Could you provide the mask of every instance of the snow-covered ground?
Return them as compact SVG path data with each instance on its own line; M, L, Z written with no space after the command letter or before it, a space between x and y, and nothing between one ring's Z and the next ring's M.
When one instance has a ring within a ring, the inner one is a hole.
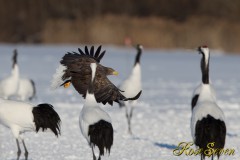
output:
M110 156L106 155L102 160L199 160L201 156L174 156L173 151L180 142L191 142L190 121L191 116L190 101L194 89L200 82L200 60L201 56L195 50L175 50L171 51L157 50L151 50L145 49L142 59L142 72L143 92L138 105L135 109L132 122L133 136L128 135L124 109L120 109L116 103L111 107L107 105L102 107L112 116L114 131L114 143L112 147ZM51 133L25 133L25 141L29 151L29 160L87 160L92 159L92 153L86 141L80 132L78 121L80 111L84 101L80 95L75 91L73 87L67 89L61 88L54 91L50 89L50 82L62 56L68 51L77 51L77 47L84 47L65 45L60 46L6 45L1 44L0 47L0 79L6 76L10 73L12 52L14 48L18 48L21 77L30 77L35 81L37 89L37 98L31 103L38 104L44 102L51 103L59 114L62 120L62 134L58 139ZM210 76L217 94L218 103L225 113L227 129L226 148L235 148L235 156L224 156L220 159L229 160L240 160L240 138L240 76L239 72L240 56L227 55L221 54L212 54L210 62ZM103 46L107 51L102 61L102 65L110 66L120 72L118 77L111 77L111 79L117 86L130 72L136 51L131 48L122 48L110 46ZM10 130L0 125L0 160L12 160L16 158L16 154L17 148L12 134ZM21 159L24 159L23 154Z

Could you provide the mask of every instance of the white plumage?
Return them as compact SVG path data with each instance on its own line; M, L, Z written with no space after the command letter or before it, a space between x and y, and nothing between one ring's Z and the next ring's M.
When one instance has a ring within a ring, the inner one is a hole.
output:
M15 50L14 49L13 62L11 74L10 76L5 78L0 81L0 97L7 99L11 97L12 96L16 95L17 89L18 91L19 83L19 68L17 62L17 51Z
M204 84L199 84L195 90L194 91L192 95L192 99L191 102L192 100L191 105L193 111L194 106L195 107L199 97L200 92L202 88L202 85ZM215 90L211 84L209 84L209 85L212 95L216 101L216 95Z
M99 149L99 156L98 160L102 159L101 158L101 155L104 155L104 150L106 149L110 154L110 150L113 142L113 129L111 123L111 119L109 115L102 109L100 107L95 98L94 93L94 88L93 83L95 76L96 68L96 64L91 62L92 78L89 88L87 92L85 103L80 113L79 120L79 124L82 134L86 139L92 149L93 156L93 160L96 160L96 157L94 153L94 149L95 145L97 145Z
M16 140L18 149L17 156L17 160L19 160L19 159L21 152L19 141L22 141L25 151L25 159L27 160L28 158L28 152L24 141L23 134L24 133L30 131L38 132L41 128L43 131L47 129L51 129L53 133L57 136L60 134L60 121L61 121L58 115L50 104L40 104L36 106L32 105L32 104L19 101L0 99L0 124L1 124L8 128L12 131L12 133Z
M83 135L85 137L89 144L90 144L90 138L88 134L89 128L89 126L96 123L101 120L104 120L110 123L112 123L110 116L102 109L101 109L99 105L96 101L94 95L90 94L89 94L86 99L86 101L81 111L79 119L80 128Z
M19 86L16 94L19 98L20 100L24 101L29 100L33 100L31 99L35 96L36 92L35 84L34 84L33 80L25 78L20 78L19 82Z
M122 94L126 97L131 97L135 95L142 89L141 78L141 69L140 60L143 48L142 45L137 45L136 50L137 48L137 54L135 60L134 66L131 73L127 79L120 85L119 89L123 90ZM132 134L131 127L131 120L133 112L133 108L136 104L137 100L133 100L135 101L131 101L123 102L123 100L120 104L120 108L121 106L125 106L126 112L126 116L128 124L128 130L130 134Z
M23 133L27 131L34 131L35 129L35 127L33 121L33 116L32 111L33 105L26 103L18 101L13 101L0 99L0 123L7 127L11 129L15 138L19 139L20 138L21 139L20 133Z
M133 68L131 73L128 78L124 81L120 87L120 89L124 91L122 94L126 97L132 97L136 95L141 89L142 88L141 83L141 68L140 63L137 63Z
M191 124L191 130L192 136L195 142L195 130L196 122L207 116L209 114L216 119L218 119L222 121L225 121L225 117L222 110L220 108L216 103L216 99L214 94L212 94L212 89L209 85L203 84L201 84L201 89L199 93L199 98L196 107L194 107L192 115Z
M64 72L67 68L67 67L60 64L56 70L55 74L53 76L51 83L51 88L54 89L58 88L58 87L64 83L63 78L62 80L62 76L63 76L65 72Z

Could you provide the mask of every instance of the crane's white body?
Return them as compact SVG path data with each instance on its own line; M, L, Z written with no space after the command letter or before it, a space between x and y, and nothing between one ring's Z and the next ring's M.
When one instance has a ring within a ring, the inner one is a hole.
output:
M201 91L202 87L203 84L201 84L203 83L199 84L195 90L193 92L192 97L192 101L194 97L198 95L198 97ZM212 95L216 101L216 95L215 90L211 84L209 84L209 85Z
M90 138L88 134L89 126L94 124L101 120L104 120L110 123L111 123L111 119L109 115L102 109L100 108L98 103L96 101L94 95L90 94L87 94L86 100L84 105L80 113L79 122L80 128L83 135L90 144Z
M18 90L16 94L19 98L20 100L24 101L28 100L33 97L35 93L34 94L35 90L34 87L30 79L24 78L20 78L19 82L19 86Z
M212 91L212 87L208 84L201 84L200 90L199 97L198 101L192 112L191 125L191 131L193 139L195 140L195 130L196 122L202 119L208 115L209 114L216 119L218 119L224 121L225 119L223 112L220 108L216 103L216 101L215 92L213 95Z
M119 89L125 91L123 92L121 93L126 97L133 97L140 91L142 87L141 80L141 68L140 63L137 63L133 68L131 73L127 79L120 85ZM135 104L136 100L134 101L129 101ZM127 102L123 102L126 103L127 105Z
M0 99L0 123L8 128L10 128L13 134L16 139L21 139L21 138L20 134L25 132L28 131L33 131L35 130L35 126L34 124L32 111L33 107L33 105L31 104L18 101L16 101Z
M12 131L12 133L16 140L18 149L17 156L17 160L19 160L21 153L21 151L19 142L20 140L23 144L25 152L25 159L27 160L28 158L28 152L22 134L25 132L29 131L33 131L38 132L41 128L41 131L50 130L57 136L60 134L60 124L61 120L59 116L55 111L52 105L44 103L45 104L40 104L36 106L32 105L32 104L20 101L16 101L10 100L0 99L0 124L1 124L8 128Z
M0 97L7 99L12 96L16 95L17 89L18 91L19 83L19 68L17 64L14 64L14 66L11 72L11 75L10 76L6 78L1 80L0 83Z

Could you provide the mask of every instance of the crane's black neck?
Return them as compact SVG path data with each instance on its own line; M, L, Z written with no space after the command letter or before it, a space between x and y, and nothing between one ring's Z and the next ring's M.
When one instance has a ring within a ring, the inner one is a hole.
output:
M138 63L140 63L141 53L142 55L142 49L138 47L137 50L137 54L135 60L134 66Z
M16 49L12 52L14 52L12 60L13 60L12 68L14 68L15 64L17 64L17 50Z
M201 65L202 79L202 83L205 84L209 84L209 62L210 56L208 57L207 58L203 52L202 54L203 56L201 61Z

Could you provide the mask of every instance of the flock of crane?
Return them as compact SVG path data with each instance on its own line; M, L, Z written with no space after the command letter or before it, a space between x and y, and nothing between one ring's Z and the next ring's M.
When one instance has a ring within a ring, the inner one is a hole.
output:
M52 87L58 87L62 86L67 87L72 83L74 87L86 100L84 105L80 114L79 123L80 128L83 135L86 139L92 149L93 155L93 159L96 159L94 152L95 145L99 150L99 160L104 153L105 149L110 152L111 147L113 143L113 128L111 122L111 117L99 106L99 102L104 104L108 103L111 105L115 102L123 104L127 101L135 101L141 96L141 88L137 87L136 90L136 94L126 88L125 92L122 91L111 82L107 77L107 75L116 75L117 73L114 69L101 65L100 60L104 57L105 51L101 51L101 46L98 47L95 52L93 45L90 49L86 46L84 52L79 48L79 53L67 53L61 59L59 68L57 69L52 81ZM23 132L32 131L38 132L40 130L44 131L49 129L57 136L59 136L61 132L61 120L58 114L52 105L47 103L35 105L23 101L30 100L35 94L36 90L31 80L29 80L31 85L27 86L22 86L21 80L19 72L19 67L17 63L17 52L15 49L13 57L13 61L12 72L10 76L0 81L1 86L0 89L0 123L11 130L16 140L18 150L17 153L17 160L19 160L21 153L20 142L22 142L25 152L25 159L28 159L28 151L23 136ZM24 95L18 93L21 87L24 91L29 91ZM138 55L137 63L139 64L141 52ZM16 97L19 100L11 100Z
M128 78L118 87L113 84L106 76L119 74L112 68L103 66L100 62L104 56L106 51L102 51L102 45L95 50L94 45L89 48L85 46L84 50L79 48L77 52L66 53L62 58L55 74L54 73L51 87L56 88L63 86L66 88L72 84L75 89L85 100L84 104L79 117L79 126L82 134L87 141L92 151L93 156L93 160L100 159L107 151L110 155L111 146L113 145L114 133L111 118L107 112L102 109L99 103L113 105L114 102L118 103L120 107L125 107L129 134L132 134L131 125L131 120L136 103L142 92L141 77L141 69L140 60L143 49L142 45L136 45L137 53L132 71ZM44 103L36 105L25 102L34 98L36 91L35 86L33 81L29 79L24 79L20 78L19 69L17 62L17 52L15 49L13 59L12 72L10 76L0 81L0 123L10 129L16 141L18 150L17 153L17 160L19 160L21 155L20 142L22 142L25 151L24 155L26 160L28 159L28 151L23 137L23 133L29 131L40 131L50 130L58 137L61 133L61 121L60 117L51 104ZM210 82L209 75L210 52L208 46L199 46L198 51L202 56L201 62L202 82L195 90L192 99L192 103L191 132L195 145L203 150L207 148L208 143L215 142L215 148L224 148L226 133L226 126L224 120L224 114L217 104L214 90ZM205 159L205 154L201 152L201 160ZM98 159L95 154L96 150L98 153ZM18 99L14 101L12 97ZM220 154L216 155L219 159ZM215 155L212 155L213 160Z

